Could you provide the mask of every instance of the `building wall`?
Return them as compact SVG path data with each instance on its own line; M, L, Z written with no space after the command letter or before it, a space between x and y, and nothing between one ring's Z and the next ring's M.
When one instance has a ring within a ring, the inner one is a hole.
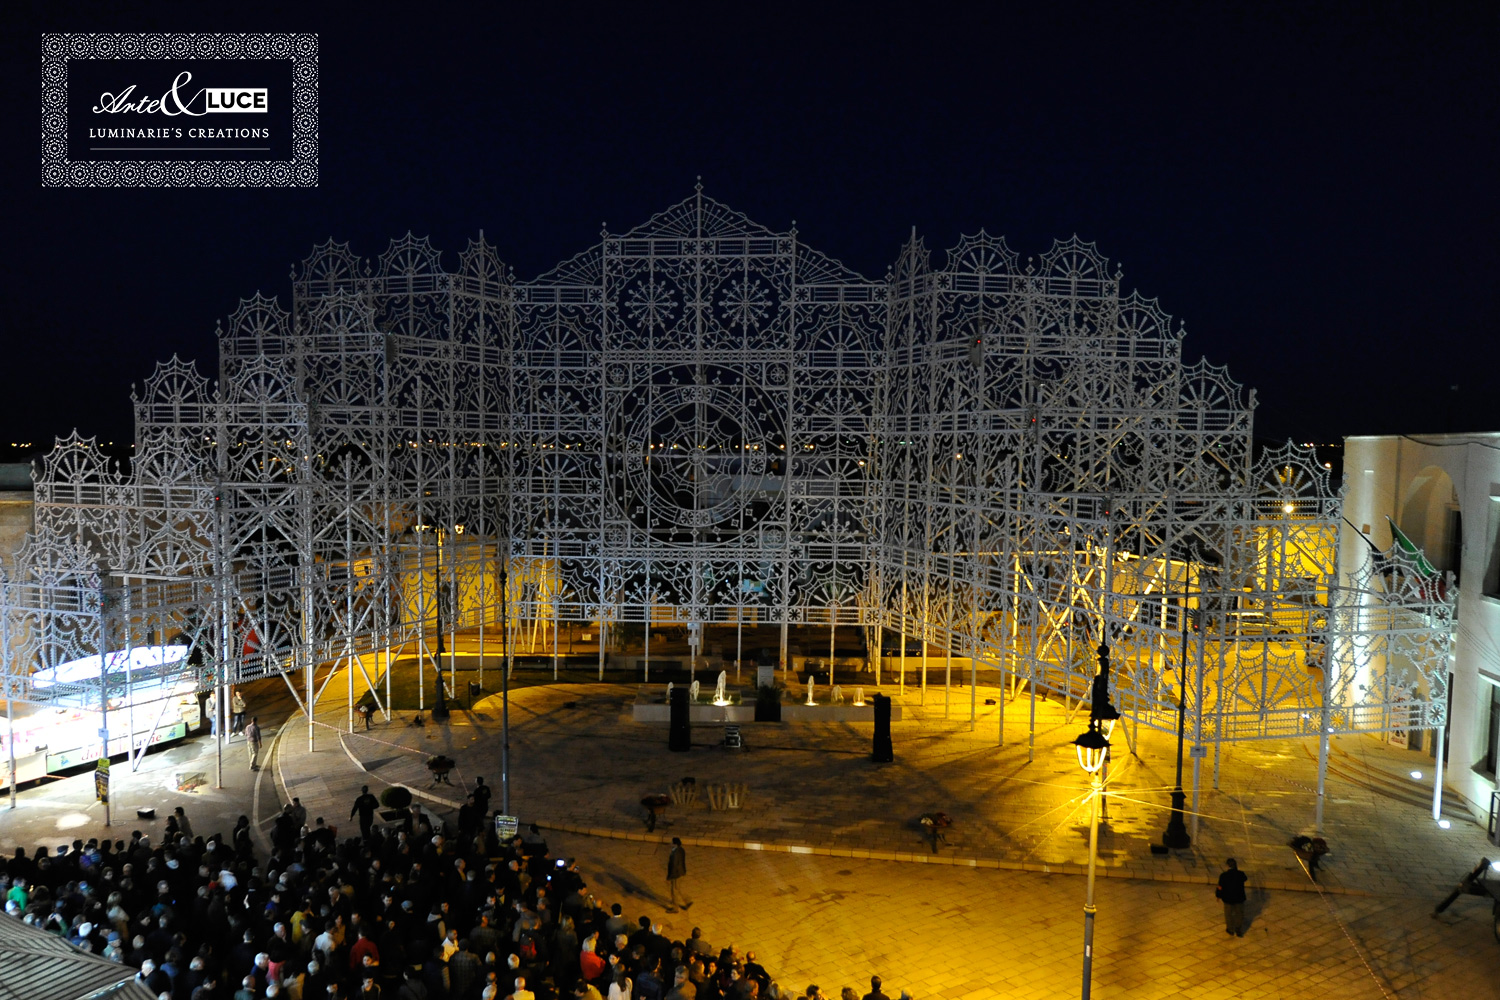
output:
M1340 540L1340 574L1352 571L1369 547L1358 535L1363 532L1382 551L1393 543L1388 516L1423 550L1435 567L1458 575L1457 625L1451 675L1446 787L1462 797L1478 821L1487 822L1495 780L1479 770L1483 765L1492 686L1500 686L1500 597L1485 594L1487 574L1491 592L1500 592L1494 580L1500 522L1500 433L1483 434L1350 437L1345 439L1345 518ZM1431 752L1431 737L1424 741L1423 756Z
M28 532L33 531L33 495L30 490L20 491L0 491L0 564L8 574L14 566L14 556Z

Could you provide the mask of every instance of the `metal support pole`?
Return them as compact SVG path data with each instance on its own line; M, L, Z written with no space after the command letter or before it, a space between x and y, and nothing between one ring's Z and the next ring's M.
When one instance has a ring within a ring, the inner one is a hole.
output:
M976 636L974 647L971 651L970 659L971 671L970 687L971 693L971 712L969 730L973 733L977 728L977 662L978 644Z
M1191 836L1194 841L1198 840L1199 820L1201 766L1205 750L1202 737L1204 693L1204 675L1205 639L1203 624L1200 620L1200 627L1197 634L1197 647L1195 711L1193 749L1192 753L1193 765Z
M108 653L109 639L109 624L108 607L109 599L105 574L101 570L100 603L100 624L99 643L100 669L100 699L101 709L99 737L101 741L100 759L107 761L109 757L108 704L107 698L109 657ZM111 825L110 805L107 796L103 802L106 829Z
M1432 817L1435 822L1441 820L1443 788L1445 726L1440 725L1434 731L1435 747L1434 768L1434 779L1432 801Z
M223 661L221 660L220 682L217 686L215 698L215 721L216 789L223 789L223 751L228 718L226 702L228 689L223 677Z
M901 645L900 650L898 682L898 694L904 702L904 693L906 666L906 636L903 628L899 634Z
M1028 763L1033 762L1034 758L1036 730L1036 693L1035 674L1036 666L1034 654L1029 667L1028 691L1030 702L1029 731L1028 740Z
M508 548L501 562L500 620L502 644L502 735L501 758L501 815L510 815L509 746L509 736L508 723L511 638L507 614L509 585L508 580Z
M9 807L12 811L17 808L16 773L16 766L14 744L14 728L13 705L15 690L9 674L7 674L7 685L6 690L8 735L7 742L9 762Z
M1193 774L1191 828L1190 835L1193 840L1197 840L1199 836L1199 800L1202 757L1196 752L1203 748L1195 743L1193 759Z
M836 604L830 611L829 658L829 684L830 692L835 684L835 641L836 621L838 610Z
M1315 802L1315 829L1320 835L1323 831L1327 767L1330 747L1330 738L1325 725L1320 732L1316 795Z
M789 623L786 615L783 615L780 632L780 661L782 669L783 683L786 682L790 665L788 652L789 638ZM784 578L786 572L784 568Z
M951 648L952 638L951 633L945 649L945 687L944 720L949 719L951 693L952 671L952 652Z
M997 746L1001 747L1005 746L1005 713L1009 693L1006 675L1006 652L1002 650L1000 656L999 664L1000 668L998 698L997 696L998 712L997 735Z
M425 558L423 550L423 527L420 523L416 526L417 544L417 564L419 604L417 618L418 646L417 651L419 712L425 710L425 671L424 656L427 652L426 645L425 622L426 611L425 600L426 591L425 584Z
M1094 895L1099 820L1098 809L1102 785L1101 775L1096 773L1091 776L1089 860L1084 918L1084 946L1081 995L1084 1000L1089 1000L1091 988L1092 950L1096 909Z
M920 694L919 704L925 705L925 697L927 689L928 643L925 634L922 640L921 665ZM924 634L925 632L925 621L924 623Z

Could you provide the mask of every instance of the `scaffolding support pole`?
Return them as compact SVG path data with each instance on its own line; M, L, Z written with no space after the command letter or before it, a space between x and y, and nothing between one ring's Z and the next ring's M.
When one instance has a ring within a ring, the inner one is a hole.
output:
M1435 823L1441 821L1443 794L1445 726L1439 725L1434 731L1434 774L1432 798L1432 817Z

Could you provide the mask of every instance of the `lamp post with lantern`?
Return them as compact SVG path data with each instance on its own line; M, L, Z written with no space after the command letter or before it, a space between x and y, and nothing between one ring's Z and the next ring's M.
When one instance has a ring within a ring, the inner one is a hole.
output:
M1084 916L1084 947L1081 996L1086 1000L1090 997L1095 909L1094 898L1100 804L1103 792L1103 768L1108 754L1113 727L1121 715L1109 701L1109 649L1102 641L1097 651L1099 668L1092 682L1089 728L1073 741L1080 766L1090 778L1090 830L1088 872Z
M441 657L447 652L450 657L450 674L449 683L456 690L456 649L451 651L446 648L444 638L444 615L445 587L443 579L443 552L444 528L418 523L413 529L420 533L432 531L436 538L436 627L437 637L434 658L434 665L437 682L436 702L433 711L434 720L446 719L449 714L445 689L441 675ZM452 529L455 535L462 536L465 526L458 522Z

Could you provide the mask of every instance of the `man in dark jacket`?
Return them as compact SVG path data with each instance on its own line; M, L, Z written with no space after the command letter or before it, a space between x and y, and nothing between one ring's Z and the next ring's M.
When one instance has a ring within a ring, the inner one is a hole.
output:
M667 874L670 892L670 904L666 912L675 913L679 905L678 897L680 889L680 880L686 876L687 872L685 851L680 838L674 837L672 850L669 856ZM683 889L681 908L685 910L692 906L692 900L687 897Z
M1215 895L1224 903L1226 933L1244 937L1244 904L1246 899L1245 884L1248 877L1238 869L1236 860L1230 857L1226 861L1227 868L1219 877Z
M379 807L379 800L369 792L369 785L363 785L361 794L354 803L350 815L351 820L358 812L362 839L369 840L375 814Z

